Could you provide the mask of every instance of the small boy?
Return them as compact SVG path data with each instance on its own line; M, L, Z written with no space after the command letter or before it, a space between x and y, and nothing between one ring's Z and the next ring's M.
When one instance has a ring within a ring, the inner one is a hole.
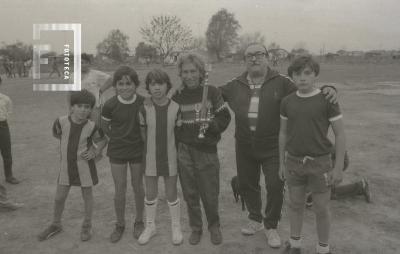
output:
M53 221L51 225L38 235L38 240L43 241L62 231L61 222L61 218L65 203L67 197L71 186L81 186L84 203L85 217L82 225L81 234L81 241L88 241L91 237L91 224L93 204L93 198L92 187L98 183L98 179L96 167L94 159L101 153L107 142L102 130L92 121L88 119L95 104L95 96L87 90L83 90L78 92L72 92L70 96L70 115L57 118L53 125L53 136L60 140L60 169L57 181L57 187L55 200Z
M280 167L279 172L281 179L285 179L289 188L289 198L290 238L283 253L301 253L301 234L306 192L308 190L312 191L314 211L316 215L317 233L319 242L316 247L316 252L321 254L330 253L329 242L330 223L329 206L331 187L341 182L344 163L345 145L345 137L341 112L338 104L333 104L325 100L320 90L315 87L315 82L319 73L319 64L313 60L311 56L301 56L294 61L287 70L299 90L289 95L282 100L280 113L281 117L279 140ZM330 125L335 135L335 143L336 159L335 164L332 168L331 152L332 145L327 136Z
M17 184L20 182L13 176L12 169L12 158L11 145L10 132L7 120L9 116L12 112L12 102L10 98L4 94L0 93L0 151L3 158L4 171L5 175L6 182L13 184ZM0 87L2 82L1 77L0 78Z

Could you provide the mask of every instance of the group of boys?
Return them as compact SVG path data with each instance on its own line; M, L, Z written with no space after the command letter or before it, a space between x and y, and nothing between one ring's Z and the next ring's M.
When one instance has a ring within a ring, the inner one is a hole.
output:
M289 74L294 80L282 75L268 67L268 52L263 45L254 43L247 46L244 57L247 71L218 89L210 85L206 103L214 115L205 123L208 128L203 139L198 137L199 123L197 114L202 101L205 66L201 58L193 54L184 55L178 63L179 74L184 88L171 97L181 106L183 127L177 135L178 145L178 168L184 198L187 204L191 234L188 242L194 245L199 243L203 232L200 201L202 201L208 223L212 244L221 244L222 238L218 208L219 182L219 171L220 167L217 151L217 144L230 121L230 114L224 100L235 115L236 162L240 189L249 212L249 223L240 230L245 235L252 235L264 229L269 245L274 248L281 247L281 240L277 230L283 203L284 179L289 187L291 236L285 247L285 253L300 253L302 215L305 202L306 191L311 191L314 196L319 241L316 247L318 253L330 253L329 242L329 220L328 201L330 197L331 187L336 185L341 181L345 150L345 141L340 109L337 103L337 94L335 88L327 86L317 89L315 83L319 70L319 65L309 56L301 57L295 60L289 69ZM261 189L259 184L261 169L264 173L267 192L267 203L264 217L261 212ZM326 137L330 125L334 130L336 159L333 165L330 156L333 144ZM101 110L100 98L96 97L95 112ZM109 86L105 80L100 91L105 91ZM99 90L95 90L95 96L99 95Z

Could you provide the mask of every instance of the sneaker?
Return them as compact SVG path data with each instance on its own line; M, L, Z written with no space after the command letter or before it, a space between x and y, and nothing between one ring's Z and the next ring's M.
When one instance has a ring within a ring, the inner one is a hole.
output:
M133 236L135 239L139 239L139 238L145 229L144 222L142 221L135 221L133 227Z
M147 244L152 237L156 234L156 228L154 223L148 223L147 222L146 227L143 232L140 236L138 240L138 243L142 245Z
M214 245L218 245L222 243L222 234L220 228L221 227L212 227L209 229L210 233L210 239L211 241Z
M312 207L313 203L312 195L311 193L307 193L306 196L306 202L305 204L307 208L308 208Z
M21 182L14 177L12 175L11 177L7 177L6 179L6 183L7 182L11 184L18 184Z
M116 225L114 230L110 236L110 241L113 243L115 243L119 241L122 237L125 227L123 226Z
M200 242L202 233L202 231L192 231L192 232L189 238L189 243L192 245L196 245Z
M268 244L270 247L275 248L279 248L281 245L281 240L279 235L276 229L265 229L265 234L267 238Z
M4 201L0 201L0 207L1 209L12 210L16 210L24 206L23 205L22 203L15 203L8 200Z
M285 254L301 254L301 249L299 248L292 248L288 240L287 242L286 240L284 250L280 253Z
M243 235L253 235L257 232L265 228L264 227L263 223L260 223L256 221L252 220L250 220L250 222L245 226L247 227L242 228L241 231Z
M365 178L364 177L361 181L362 185L362 195L364 196L367 203L371 203L371 195L369 187L369 183L367 179Z
M39 241L43 241L46 240L62 231L62 227L57 225L53 225L53 224L51 225L38 235L38 239Z
M81 236L81 241L86 241L90 240L92 235L91 230L91 226L90 224L86 224L82 226L81 233L80 238Z

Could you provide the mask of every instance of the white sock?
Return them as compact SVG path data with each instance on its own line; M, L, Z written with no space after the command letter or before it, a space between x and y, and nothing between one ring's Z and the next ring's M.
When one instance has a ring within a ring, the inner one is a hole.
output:
M291 247L294 248L301 248L301 244L302 242L300 237L300 239L296 239L290 238L289 241Z
M325 246L321 246L320 244L317 244L316 248L316 252L319 254L326 254L330 252L330 248L329 245Z

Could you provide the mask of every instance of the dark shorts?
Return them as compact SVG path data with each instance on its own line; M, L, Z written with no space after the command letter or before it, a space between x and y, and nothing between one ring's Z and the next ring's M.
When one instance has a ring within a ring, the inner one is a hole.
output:
M332 162L330 154L318 157L297 157L287 154L285 162L286 164L286 170L285 175L286 181L289 187L299 187L303 186L308 188L307 189L314 193L324 193L330 190L330 186L328 184L328 174L332 169Z
M121 165L129 163L131 164L142 163L143 159L142 157L129 158L129 159L114 158L110 157L109 160L111 164L119 164Z

